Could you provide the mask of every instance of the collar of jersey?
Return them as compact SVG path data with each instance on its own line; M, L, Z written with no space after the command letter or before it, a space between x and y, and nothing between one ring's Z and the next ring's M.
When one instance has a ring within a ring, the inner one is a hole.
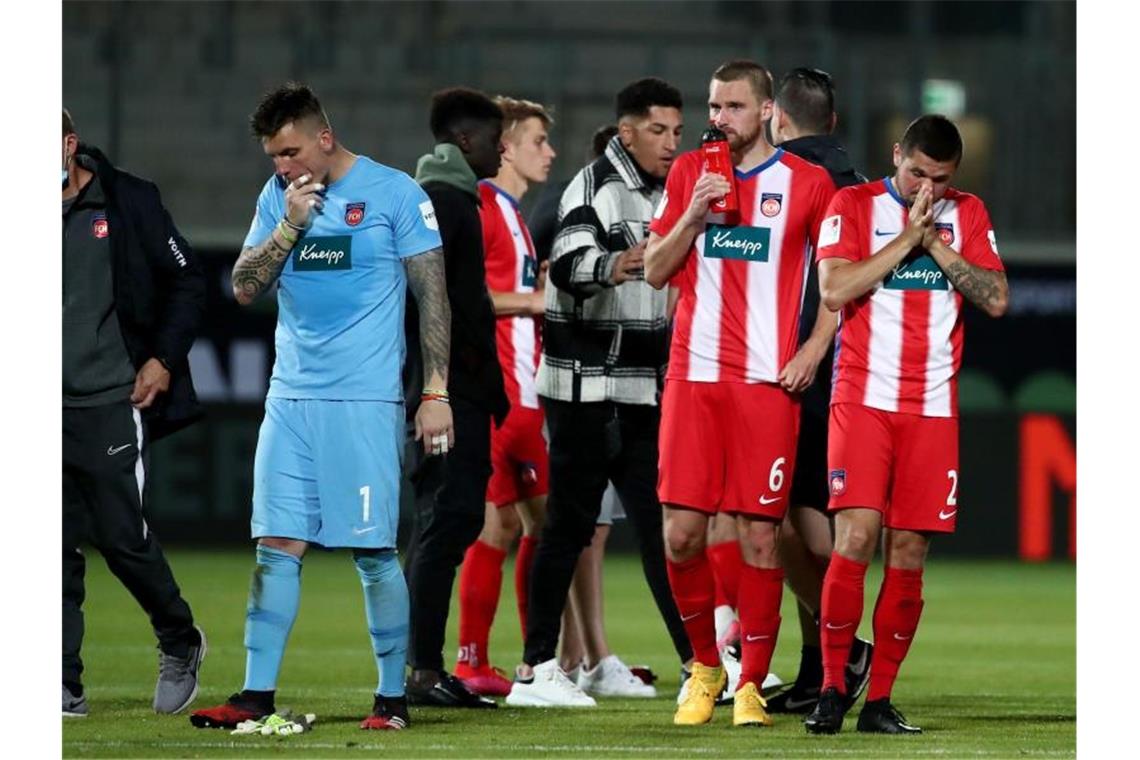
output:
M905 208L910 208L906 202L898 193L889 175L882 180L887 191L899 204Z
M480 180L480 183L488 186L496 192L504 197L518 210L518 200L509 193L489 180Z
M748 180L760 173L771 166L781 158L785 151L781 148L777 148L775 153L768 159L761 164L746 172L742 172L734 168L735 176L741 180Z

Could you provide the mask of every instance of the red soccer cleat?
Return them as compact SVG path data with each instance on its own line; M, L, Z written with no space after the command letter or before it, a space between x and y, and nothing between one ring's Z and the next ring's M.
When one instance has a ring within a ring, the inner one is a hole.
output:
M396 697L383 697L375 694L374 706L371 714L361 722L360 728L366 730L401 730L409 726L410 721L406 696Z
M481 665L474 668L464 663L457 663L454 673L470 691L483 696L492 696L505 697L511 692L512 681L504 676L503 670L487 665Z
M199 728L218 728L233 729L240 723L247 720L259 720L273 713L272 708L265 710L253 703L242 700L240 694L234 694L223 704L216 707L195 711L190 716L190 721L193 726Z

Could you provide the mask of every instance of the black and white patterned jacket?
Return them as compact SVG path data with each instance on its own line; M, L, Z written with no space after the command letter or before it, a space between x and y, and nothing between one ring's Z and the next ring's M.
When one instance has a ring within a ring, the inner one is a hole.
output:
M664 186L649 179L615 135L602 156L579 172L564 192L560 204L558 230L553 244L545 302L544 342L537 380L539 395L563 401L586 402L612 401L617 403L656 405L669 353L666 313L667 289L655 290L642 279L629 280L615 287L610 280L617 255L648 237L648 226Z

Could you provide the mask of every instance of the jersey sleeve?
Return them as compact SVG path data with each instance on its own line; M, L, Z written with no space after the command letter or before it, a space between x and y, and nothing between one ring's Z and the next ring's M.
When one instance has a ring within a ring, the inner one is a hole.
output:
M834 183L830 177L825 172L821 172L818 181L814 183L813 204L809 219L809 241L815 249L819 247L818 239L824 221L827 216L828 206L836 191Z
M243 248L253 247L262 244L270 235L283 214L277 186L277 178L275 174L263 187L258 197L253 218L248 232L243 243Z
M692 177L687 162L677 160L671 168L666 180L665 190L655 210L648 231L662 237L667 236L679 220L687 207L695 181Z
M960 251L963 258L971 264L989 270L1004 271L1004 265L999 255L994 230L987 210L980 199L975 199L969 204L968 225L964 232L964 241Z
M867 256L866 246L862 244L866 237L862 234L857 212L858 204L853 193L844 188L832 197L820 225L817 240L817 261L829 258L842 258L852 261L859 261Z
M399 180L401 192L394 194L391 223L394 237L394 246L399 258L408 258L442 246L438 222L432 202L424 190L409 177L405 175Z

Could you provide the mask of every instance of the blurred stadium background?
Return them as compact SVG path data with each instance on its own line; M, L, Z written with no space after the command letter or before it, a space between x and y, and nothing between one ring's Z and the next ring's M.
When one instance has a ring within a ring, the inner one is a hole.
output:
M582 166L593 129L612 119L612 96L624 84L643 75L660 75L681 89L686 101L686 149L694 147L701 128L709 73L721 60L743 56L763 62L777 77L788 68L807 64L830 71L838 85L839 135L862 173L874 178L890 172L890 147L908 121L923 111L944 112L959 123L968 146L957 184L987 200L1011 283L1011 312L995 323L967 309L967 347L961 384L963 504L959 535L938 545L940 553L1046 560L1075 554L1075 449L1076 5L1070 2L432 2L65 2L63 6L63 97L84 139L102 147L117 164L156 181L178 225L207 262L211 281L209 325L190 355L199 394L211 407L208 420L154 447L152 524L166 542L247 542L252 455L273 353L274 303L269 298L252 311L236 307L227 279L270 165L248 133L247 117L261 93L291 77L311 84L322 98L339 137L349 148L410 172L432 143L426 124L429 93L455 83L540 100L555 109L554 145L559 151L551 181L569 177Z
M915 115L936 110L953 117L967 140L957 185L982 196L990 209L1011 284L1011 308L998 322L967 309L967 344L961 381L961 503L965 506L954 539L937 542L926 645L907 667L918 714L937 714L948 732L926 751L1006 756L1026 753L1071 755L1075 702L1074 558L1076 509L1076 5L1072 2L63 2L63 101L75 117L82 138L103 148L115 163L156 182L179 226L210 271L208 326L190 354L198 393L210 408L207 420L160 443L153 450L151 524L171 552L175 570L212 637L202 704L223 698L241 675L241 610L250 558L247 550L252 457L272 360L275 306L272 299L241 310L229 295L228 273L247 229L257 193L272 168L248 133L247 118L260 94L289 78L307 82L319 93L339 137L351 150L411 172L417 157L431 149L427 121L429 95L438 88L461 84L553 105L556 120L553 181L570 178L584 163L591 133L612 118L612 94L631 79L659 75L680 88L685 97L685 149L694 148L704 121L708 74L726 58L753 57L777 75L794 66L818 66L836 78L840 139L869 178L890 173L890 147ZM65 755L233 754L233 746L149 714L152 640L143 615L98 561L91 563L86 651L98 718L69 728ZM298 634L308 642L286 668L292 690L316 710L352 716L363 655L357 594L343 559L317 557L307 570L307 606L343 617L344 626L324 627L327 615L301 615ZM615 648L664 672L664 688L677 687L663 632L640 624L652 611L632 558L617 558L606 576ZM488 727L488 736L471 744L467 723L433 718L431 754L536 754L549 731L511 719L514 745ZM644 714L619 705L611 734L566 730L566 744L608 743L613 736L638 736L656 755L701 752L700 738L658 733L663 701ZM519 647L510 609L501 609L494 645L507 666ZM310 757L357 746L348 721L331 736L353 741L297 749ZM798 636L786 625L775 663L776 670L793 668ZM784 756L811 756L798 727L787 725ZM633 547L620 522L612 535L613 552ZM887 745L861 745L855 754L883 756ZM1058 561L1050 567L1014 567L1016 560Z

